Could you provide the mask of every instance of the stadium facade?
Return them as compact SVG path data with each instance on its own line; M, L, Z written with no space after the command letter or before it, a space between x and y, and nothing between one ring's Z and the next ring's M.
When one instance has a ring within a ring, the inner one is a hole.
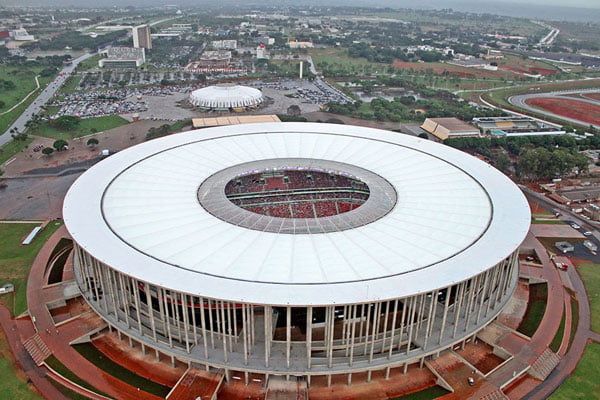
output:
M244 111L250 108L257 108L263 101L262 92L258 89L245 86L235 85L216 85L195 90L190 94L189 101L192 105L208 111L214 110L217 111Z
M233 373L295 376L306 378L344 374L350 383L354 373L385 371L426 360L459 343L467 341L496 318L511 297L518 281L518 249L528 230L531 212L523 195L511 181L488 164L452 148L410 136L375 129L338 125L302 123L271 123L209 128L157 139L117 153L88 170L71 187L64 202L64 221L75 243L74 271L80 290L93 309L114 329L150 349L193 365Z

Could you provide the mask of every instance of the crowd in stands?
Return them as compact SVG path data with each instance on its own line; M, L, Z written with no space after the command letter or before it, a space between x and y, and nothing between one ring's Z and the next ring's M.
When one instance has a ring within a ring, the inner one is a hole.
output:
M247 175L236 178L226 185L225 191L230 201L246 210L269 216L285 218L315 218L331 216L350 211L357 208L365 202L369 196L368 188L364 183L346 176L317 171L302 171L287 170L274 172Z
M322 201L301 201L297 202L292 200L288 202L269 204L252 205L243 207L245 209L259 214L276 217L287 218L317 218L331 216L350 211L359 207L362 203L354 203L338 201L320 200Z

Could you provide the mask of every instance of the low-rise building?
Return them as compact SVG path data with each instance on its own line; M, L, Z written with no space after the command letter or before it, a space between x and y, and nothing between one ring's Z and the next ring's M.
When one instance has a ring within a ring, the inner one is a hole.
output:
M442 140L455 137L476 136L480 135L479 129L463 121L453 117L447 118L427 118L421 126L422 129Z
M291 40L287 43L291 50L292 49L296 49L313 48L313 43L309 41L303 41Z
M212 46L214 49L221 50L233 50L237 49L237 40L214 40L216 41L212 41Z
M100 54L107 57L99 60L99 67L104 68L134 68L139 67L145 63L145 48L116 47L110 47Z
M31 41L35 40L35 39L34 35L30 35L25 29L21 28L9 31L9 35L12 40L17 41Z

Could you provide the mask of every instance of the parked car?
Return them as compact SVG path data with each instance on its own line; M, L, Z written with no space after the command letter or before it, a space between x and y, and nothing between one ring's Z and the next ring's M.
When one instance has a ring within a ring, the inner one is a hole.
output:
M575 229L579 229L581 228L578 224L574 223L573 224L572 222L571 227Z

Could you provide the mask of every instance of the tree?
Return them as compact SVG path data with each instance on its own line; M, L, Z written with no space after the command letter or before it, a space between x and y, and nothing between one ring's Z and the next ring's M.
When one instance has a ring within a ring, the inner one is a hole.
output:
M45 155L49 156L50 155L54 152L54 149L50 147L44 147L46 148L42 149L42 153Z
M56 149L56 151L60 151L64 149L68 146L68 144L65 140L59 139L60 140L56 140L53 144L54 149Z
M87 142L87 146L94 148L95 148L96 144L97 146L99 142L96 138L90 138Z
M301 110L299 106L297 105L290 105L287 110L287 114L294 117L299 117L301 114Z
M59 129L69 130L69 131L74 129L79 125L80 121L78 117L63 115L54 120L51 121L50 124L52 126Z

